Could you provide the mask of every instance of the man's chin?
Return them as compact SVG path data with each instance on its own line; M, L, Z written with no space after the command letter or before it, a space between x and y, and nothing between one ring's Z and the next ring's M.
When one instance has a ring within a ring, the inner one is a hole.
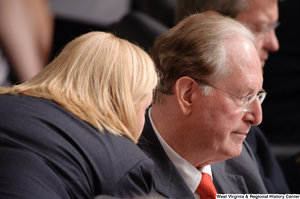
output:
M241 154L242 150L242 144L238 146L235 147L237 148L233 148L229 151L228 151L227 155L227 159L235 158L239 156Z

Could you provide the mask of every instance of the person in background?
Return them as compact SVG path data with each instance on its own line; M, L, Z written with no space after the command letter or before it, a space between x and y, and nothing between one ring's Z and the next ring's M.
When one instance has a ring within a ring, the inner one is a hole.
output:
M137 46L115 36L109 33L99 32L90 32L71 41L51 63L33 78L21 84L10 87L0 87L0 198L4 199L19 198L33 199L38 198L50 199L55 198L92 198L98 195L106 195L123 198L147 195L151 192L153 182L152 175L154 167L153 161L142 152L136 144L144 124L144 112L152 100L152 92L159 80L153 62L147 53Z
M175 19L177 23L182 19L192 14L212 10L236 19L249 28L256 37L256 48L260 57L262 70L265 64L265 63L269 56L269 52L276 52L279 48L279 43L274 29L279 25L278 20L278 0L212 0L208 1L204 0L177 0L177 5ZM272 151L269 143L260 128L253 126L248 134L246 138L246 144L250 145L251 149L250 153L254 152L254 155L259 166L259 170L267 189L268 193L289 193L290 191L281 169ZM232 169L232 172L240 171L242 175L249 175L248 171L242 169L238 169L237 165L241 166L246 163L245 157L242 154L241 157L231 160L229 160L225 163L228 169Z
M102 31L107 32L110 25L119 21L129 12L131 8L132 0L107 0L85 1L63 0L51 0L50 3L52 12L54 16L54 23L55 21L52 54L53 58L58 54L65 45L76 37L91 31Z
M233 19L216 14L207 13L193 14L181 21L174 27L156 39L150 52L161 78L160 83L154 93L153 103L146 113L146 120L143 132L139 142L140 148L150 157L154 160L155 164L154 178L155 190L163 196L174 199L216 197L216 193L227 193L226 190L221 190L213 185L211 177L214 179L223 177L214 175L211 170L211 164L239 156L244 147L243 142L251 126L260 124L262 120L262 111L261 106L266 94L262 87L263 81L260 58L255 48L255 37L245 26ZM267 193L253 156L246 166L253 170L252 174L254 178L256 189L261 193ZM252 189L246 189L248 180L232 175L232 180L225 182L228 188L233 187L241 193L252 193ZM206 189L212 190L210 193L204 193ZM210 188L204 187L206 183L210 184Z
M177 4L175 16L175 23L177 23L184 18L190 15L198 12L202 12L210 10L213 10L225 15L235 18L240 22L248 27L256 37L257 42L255 46L259 54L262 68L264 67L265 63L269 56L269 52L274 52L278 51L279 47L279 43L275 32L275 28L279 25L278 20L278 0L267 0L263 1L257 0L213 0L209 1L203 0L177 0Z
M6 72L7 75L4 76L2 82L9 82L5 84L10 84L21 83L31 78L44 68L43 67L49 63L52 46L54 26L54 19L51 12L48 0L0 0L0 47L3 54L7 61L10 73ZM0 67L6 67L4 65Z

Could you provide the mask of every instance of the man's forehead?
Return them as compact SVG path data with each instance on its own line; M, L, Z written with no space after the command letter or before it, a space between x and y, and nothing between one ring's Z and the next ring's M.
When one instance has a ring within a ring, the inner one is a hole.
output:
M226 47L227 52L226 57L226 64L230 65L235 72L247 73L251 73L255 70L256 70L261 73L261 65L259 56L257 51L254 45L247 38L243 37L235 37L234 40L231 40Z
M256 9L264 5L264 6L269 5L269 6L272 5L278 5L278 0L248 0L248 6L249 4L248 8L250 9L253 8L251 9Z
M272 24L276 22L278 19L278 14L279 16L278 9L278 0L249 0L249 8L244 11L240 12L237 17L239 21L239 19L244 22L257 23L258 26L259 24L260 23L268 23Z

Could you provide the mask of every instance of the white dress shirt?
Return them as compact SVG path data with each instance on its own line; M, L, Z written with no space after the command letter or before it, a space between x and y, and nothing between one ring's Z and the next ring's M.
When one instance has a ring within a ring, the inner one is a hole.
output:
M190 189L194 194L197 199L200 199L200 195L196 191L197 188L200 183L202 176L201 172L208 173L212 178L212 173L210 164L200 169L200 171L183 158L178 154L167 144L158 131L155 126L152 120L150 112L151 112L151 107L149 110L149 118L155 133L162 146L164 150L183 178Z

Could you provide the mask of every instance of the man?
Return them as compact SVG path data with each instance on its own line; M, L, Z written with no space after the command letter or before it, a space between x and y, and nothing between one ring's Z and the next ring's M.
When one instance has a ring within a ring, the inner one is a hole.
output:
M194 13L207 11L209 10L213 10L236 19L249 28L256 37L256 48L260 57L262 69L264 67L265 63L269 56L269 52L276 52L279 48L278 40L274 29L278 26L278 0L212 0L208 1L202 0L177 0L177 7L175 19L177 22L189 15ZM250 153L254 152L264 183L269 193L289 193L289 189L283 175L278 163L271 149L267 140L259 127L252 127L246 139L247 142L251 148ZM226 161L225 164L228 169L234 167L238 164L239 166L246 164L246 160L242 153L241 157L231 160ZM241 170L242 175L248 175L247 171ZM237 173L236 169L234 172Z
M156 167L154 176L155 190L166 197L173 198L195 198L204 197L198 187L204 176L212 176L210 164L239 156L244 146L243 142L251 126L260 124L262 117L261 103L264 99L265 93L262 88L263 79L260 60L255 47L255 39L251 32L241 24L232 19L214 14L202 13L190 16L162 35L156 40L150 52L158 71L161 75L161 82L155 93L152 107L147 111L145 125L139 145L144 152L154 160ZM241 192L250 193L244 180L233 177L233 183L227 186L239 186ZM260 193L266 193L262 180L257 170L253 169L252 173L255 178ZM255 161L249 161L249 167L256 167ZM217 193L224 193L222 189Z
M185 17L198 12L203 12L209 10L213 10L225 15L235 18L240 22L248 27L256 37L257 40L256 47L260 57L262 68L263 68L268 57L269 52L274 52L278 51L279 47L279 43L274 29L278 26L278 0L263 0L265 1L257 0L212 0L208 1L202 0L177 0L177 7L175 19L177 23L178 22Z

